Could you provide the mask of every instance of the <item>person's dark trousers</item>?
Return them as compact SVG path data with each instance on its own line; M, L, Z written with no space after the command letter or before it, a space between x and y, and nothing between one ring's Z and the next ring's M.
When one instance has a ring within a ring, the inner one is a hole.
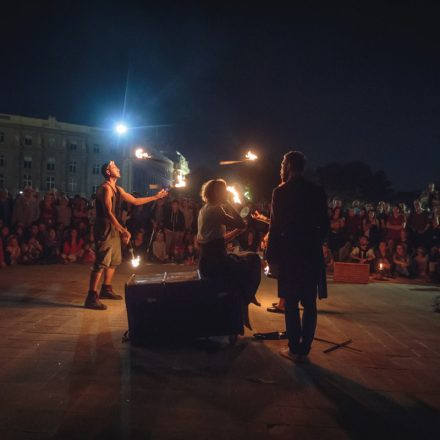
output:
M309 354L315 333L317 322L317 314L316 295L311 294L300 298L292 296L287 296L285 299L285 320L288 339L288 345L291 352L295 354L305 355ZM303 310L302 320L300 317L299 308L299 302L301 303Z

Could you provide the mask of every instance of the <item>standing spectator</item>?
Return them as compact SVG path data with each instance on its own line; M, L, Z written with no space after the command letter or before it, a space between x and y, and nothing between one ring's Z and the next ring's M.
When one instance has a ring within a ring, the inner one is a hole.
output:
M371 209L368 213L367 217L362 221L363 232L364 236L368 237L371 246L376 246L381 238L379 221L376 217L375 211Z
M361 219L357 214L354 208L348 209L348 214L345 220L344 232L345 238L353 242L357 241L361 230Z
M64 195L59 198L59 203L56 207L56 215L57 225L61 224L66 228L70 227L72 215L72 211L70 206L69 205L69 199Z
M83 255L84 251L83 246L84 248L84 241L82 238L78 238L78 232L76 228L71 228L70 233L68 239L64 241L63 248L61 256L63 262L66 263L76 262L80 261Z
M87 225L88 219L88 209L86 200L83 198L78 198L75 203L72 212L72 226L77 227L81 221L84 221Z
M405 219L398 206L393 206L392 214L388 217L386 226L387 230L387 239L389 243L390 247L394 247L395 244L399 241L402 229L405 228Z
M408 221L408 225L410 229L411 235L411 240L414 246L426 246L428 238L430 225L430 220L428 215L426 211L422 209L422 206L419 200L414 200L414 210L409 216Z
M166 249L167 255L171 256L174 255L174 247L182 243L185 227L185 221L183 213L179 210L179 203L177 200L173 200L171 206L171 210L167 212L164 220L165 232Z
M55 199L53 193L46 193L44 197L43 201L40 202L40 221L48 225L54 225L56 217L56 209L54 203Z
M153 204L152 211L152 218L153 226L155 231L162 229L164 225L165 215L166 210L165 201L164 199L159 199Z
M398 277L409 277L410 275L411 261L409 256L404 246L400 243L396 246L396 250L393 257L394 269L394 275Z
M13 209L12 222L13 224L20 223L26 228L36 221L39 217L39 207L38 200L31 187L28 186L24 188L23 193L16 200Z
M343 237L344 219L342 216L342 212L340 207L338 205L333 211L330 221L330 232L328 242L329 247L332 251L334 255L337 255L339 250L343 243Z
M183 199L181 203L181 208L180 208L184 216L185 226L185 232L192 232L192 227L194 220L194 213L192 208L189 204L187 199Z

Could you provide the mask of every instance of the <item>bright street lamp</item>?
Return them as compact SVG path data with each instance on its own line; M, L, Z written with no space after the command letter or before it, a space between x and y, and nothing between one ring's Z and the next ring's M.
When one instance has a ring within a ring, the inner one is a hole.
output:
M115 130L118 135L122 135L126 133L127 131L127 126L123 123L117 123L115 127Z

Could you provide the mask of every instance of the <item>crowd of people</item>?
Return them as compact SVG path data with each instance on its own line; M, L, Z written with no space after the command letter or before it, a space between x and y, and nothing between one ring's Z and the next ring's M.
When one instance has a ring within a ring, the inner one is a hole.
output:
M371 273L381 277L410 277L440 281L440 203L437 191L431 186L426 194L415 201L411 208L403 204L393 205L382 201L375 205L358 201L343 205L342 201L336 198L329 201L330 232L323 249L327 270L331 273L335 262L369 263ZM96 215L94 195L89 200L79 196L70 198L55 191L47 192L41 199L37 191L27 187L13 200L5 189L0 189L0 267L18 264L93 263L95 258L93 226ZM135 206L124 203L119 207L121 220L132 235L129 245L124 246L123 253L125 259L131 259L131 250L144 261L196 265L199 255L199 246L196 239L198 214L201 207L200 201L186 198L175 199L170 196L147 205ZM261 203L249 207L245 231L228 244L228 252L237 254L245 251L259 252L264 257L268 225L249 215L257 210L268 218L271 206Z

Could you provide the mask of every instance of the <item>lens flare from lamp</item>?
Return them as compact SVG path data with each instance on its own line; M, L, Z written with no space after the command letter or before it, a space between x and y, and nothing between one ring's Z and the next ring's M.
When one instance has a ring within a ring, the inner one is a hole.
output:
M241 200L238 192L237 189L232 186L227 186L227 191L231 193L233 196L233 202L237 204L241 204Z
M245 156L246 159L252 161L256 160L257 158L258 160L258 156L254 154L250 149Z
M125 134L127 131L127 127L123 122L122 124L121 122L116 124L115 129L116 133L120 135Z

